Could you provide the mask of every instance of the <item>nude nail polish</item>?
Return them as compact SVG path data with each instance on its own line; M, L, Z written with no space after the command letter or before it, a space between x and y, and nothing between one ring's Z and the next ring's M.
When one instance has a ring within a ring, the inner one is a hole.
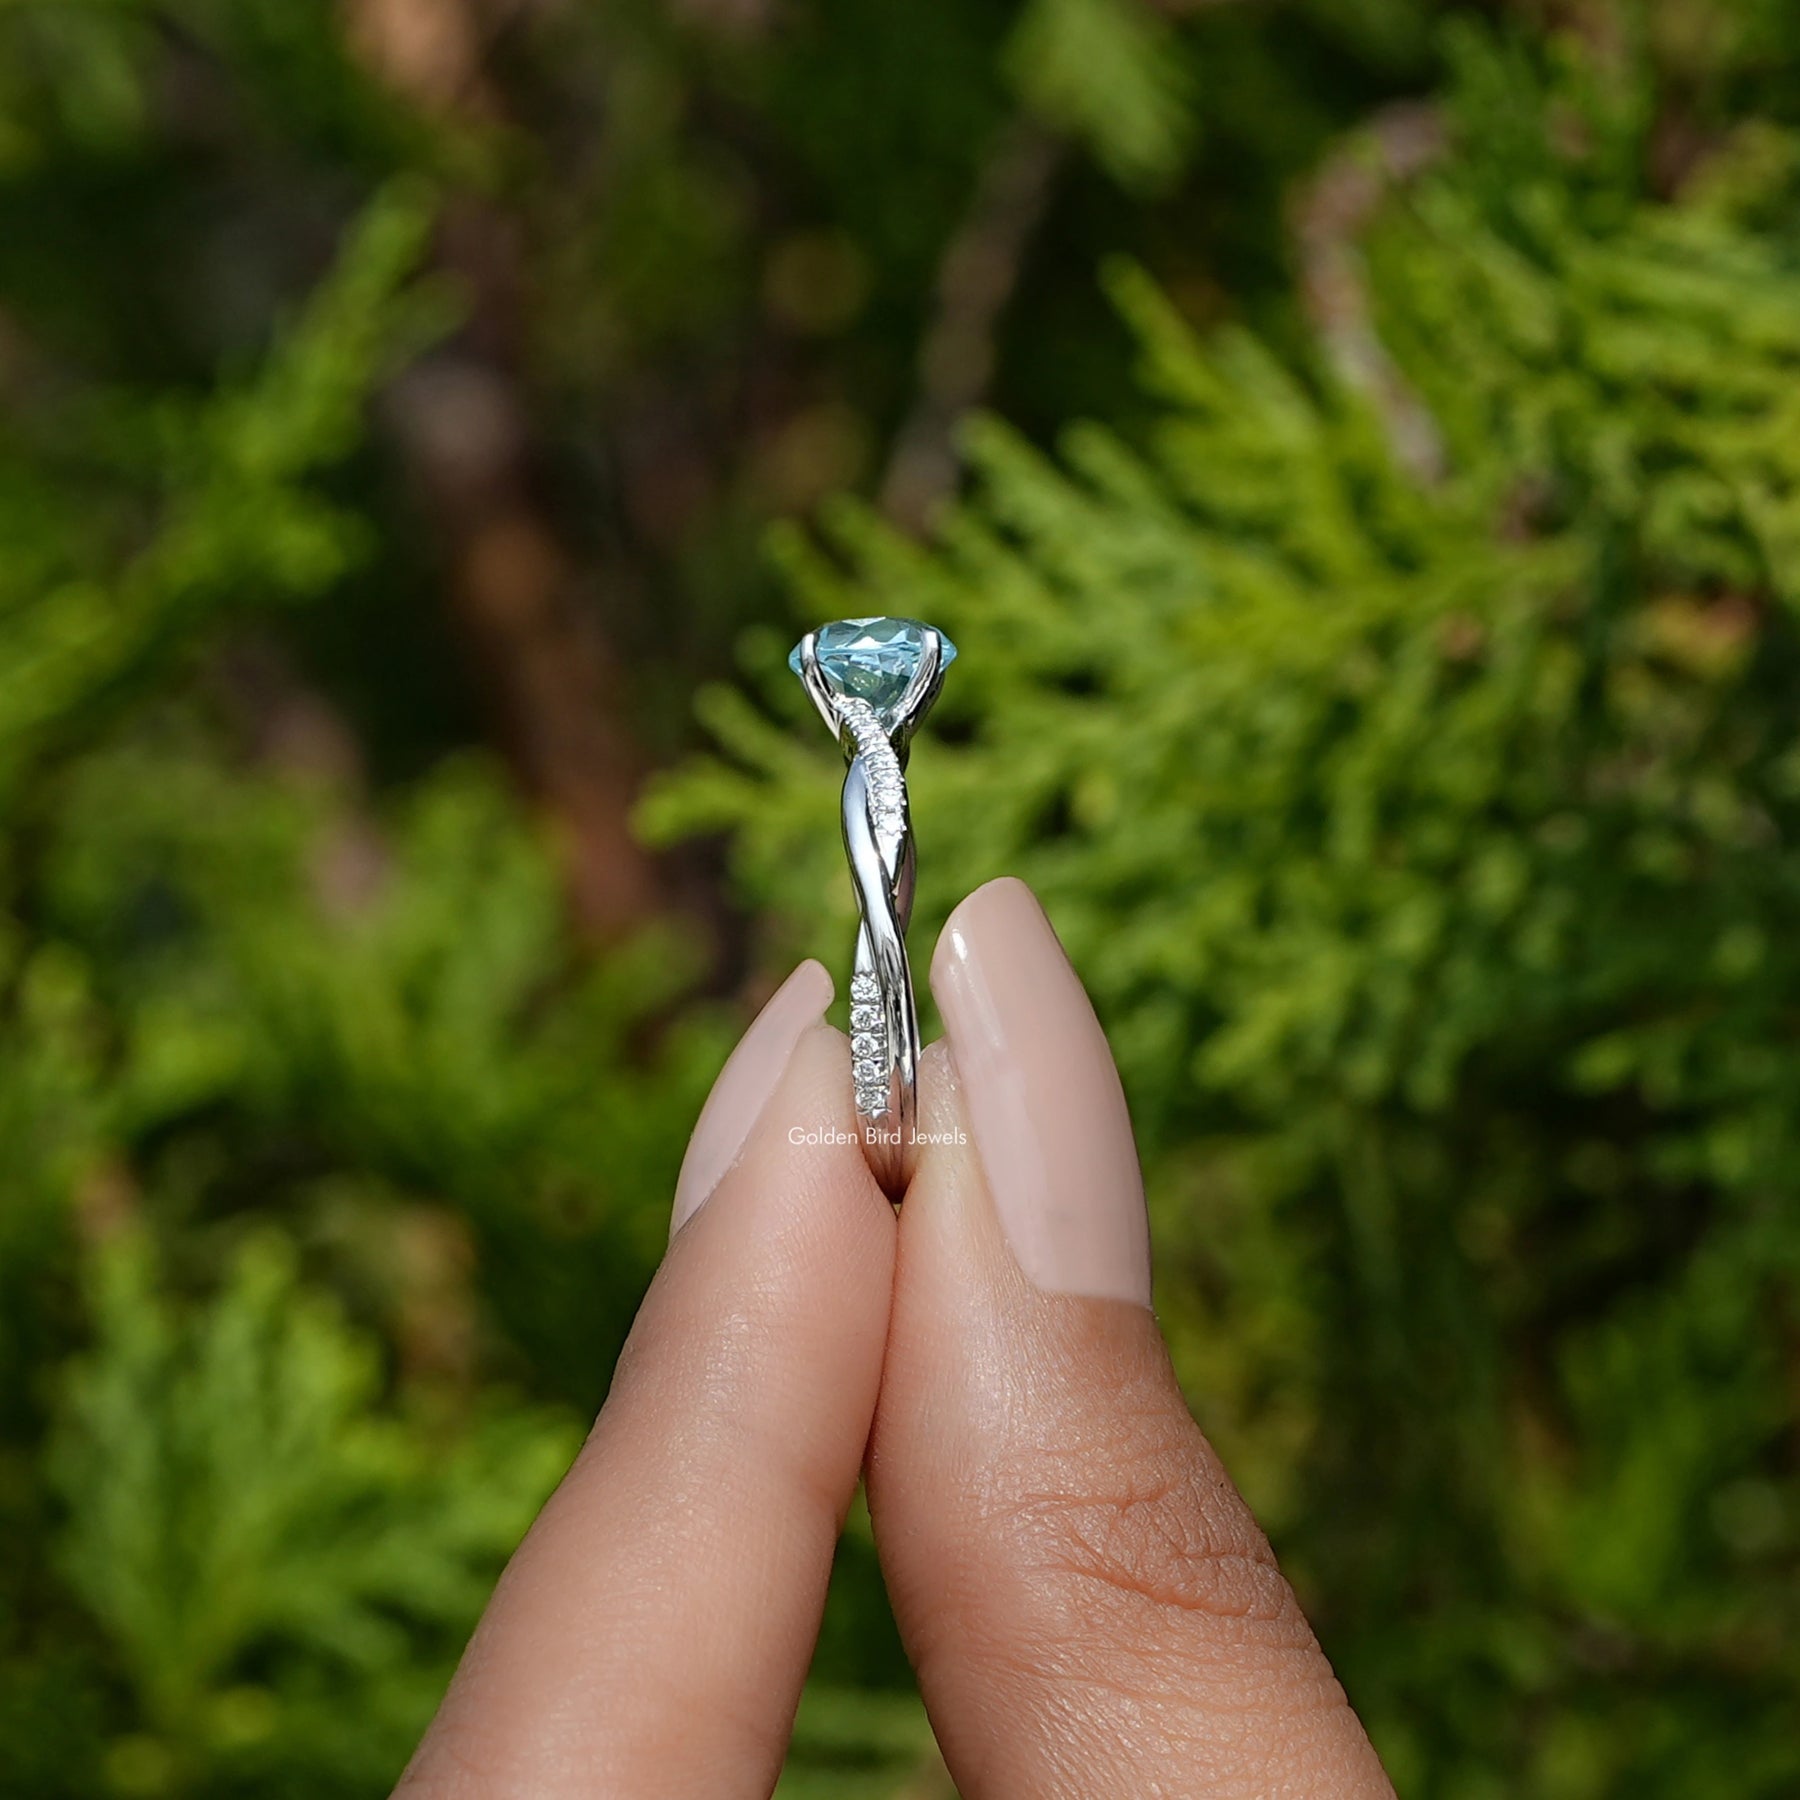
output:
M1141 1174L1123 1090L1100 1023L1043 910L1024 883L1008 878L985 885L962 902L944 928L933 959L931 981L968 1107L971 1132L1003 1230L1022 1271L1041 1291L1151 1303L1150 1252Z
M835 988L823 964L809 959L799 965L764 1006L723 1066L696 1123L678 1178L671 1222L671 1236L700 1208L741 1154L756 1124L780 1082L798 1042L830 1005Z

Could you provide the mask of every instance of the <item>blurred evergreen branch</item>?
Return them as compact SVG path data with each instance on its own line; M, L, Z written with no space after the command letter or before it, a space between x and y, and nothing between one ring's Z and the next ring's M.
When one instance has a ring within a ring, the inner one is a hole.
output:
M444 321L442 295L406 289L431 221L429 197L412 187L395 187L369 207L331 277L276 345L254 380L194 404L89 396L85 404L103 409L108 437L130 451L106 491L89 481L53 497L26 480L0 490L9 544L0 568L0 802L51 748L96 729L96 713L153 676L155 657L191 650L199 629L223 610L317 595L339 580L364 547L363 523L310 486L308 478L346 456L359 443L366 400L379 377Z
M1041 118L1086 142L1103 167L1126 186L1154 186L1171 182L1181 171L1195 126L1190 77L1178 33L1157 10L1136 0L1030 0L1015 26L1006 53L1006 68L1026 104Z
M349 1331L331 1303L301 1286L292 1249L274 1235L246 1242L216 1299L185 1317L171 1309L146 1242L126 1231L101 1244L93 1258L95 1345L71 1372L50 1464L69 1514L61 1563L116 1650L140 1711L141 1730L108 1746L105 1770L117 1786L191 1791L199 1782L311 1779L350 1787L380 1783L403 1759L498 1569L578 1447L575 1422L504 1409L452 1430L378 1411L381 1378L377 1345Z

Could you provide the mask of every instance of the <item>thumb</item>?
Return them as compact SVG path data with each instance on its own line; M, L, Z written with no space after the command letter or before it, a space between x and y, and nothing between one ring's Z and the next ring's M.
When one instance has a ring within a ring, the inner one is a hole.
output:
M1151 1310L1143 1194L1123 1094L1097 1020L1044 915L1023 884L1003 880L971 895L947 924L931 972L948 1039L927 1055L919 1169L901 1214L894 1306L868 1475L871 1510L895 1609L952 1774L966 1800L1124 1800L1149 1795L1378 1797L1392 1792L1261 1533L1184 1404Z

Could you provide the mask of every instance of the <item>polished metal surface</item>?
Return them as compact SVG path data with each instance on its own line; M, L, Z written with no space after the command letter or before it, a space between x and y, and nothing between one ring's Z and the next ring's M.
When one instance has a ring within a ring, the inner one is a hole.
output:
M911 1177L916 1159L916 1083L919 1046L917 1011L905 939L912 908L916 857L904 771L913 732L938 695L946 659L942 634L926 625L918 664L899 699L880 713L868 701L837 692L818 663L815 633L807 633L796 650L800 677L822 718L844 750L848 761L842 797L842 832L860 914L850 993L853 1081L866 1158L877 1180L891 1198L899 1199Z

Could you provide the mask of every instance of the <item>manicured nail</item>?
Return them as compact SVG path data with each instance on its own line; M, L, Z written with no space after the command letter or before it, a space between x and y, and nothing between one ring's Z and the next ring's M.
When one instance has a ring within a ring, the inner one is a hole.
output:
M756 1124L780 1082L801 1036L821 1017L833 998L834 988L829 972L816 960L803 961L763 1007L722 1068L696 1123L678 1179L671 1223L671 1235L706 1201L742 1152Z
M1150 1302L1150 1253L1141 1175L1123 1089L1099 1022L1041 907L1024 883L1005 878L980 888L955 910L938 941L931 981L967 1103L972 1134L1005 1235L1026 1276L1042 1291Z

